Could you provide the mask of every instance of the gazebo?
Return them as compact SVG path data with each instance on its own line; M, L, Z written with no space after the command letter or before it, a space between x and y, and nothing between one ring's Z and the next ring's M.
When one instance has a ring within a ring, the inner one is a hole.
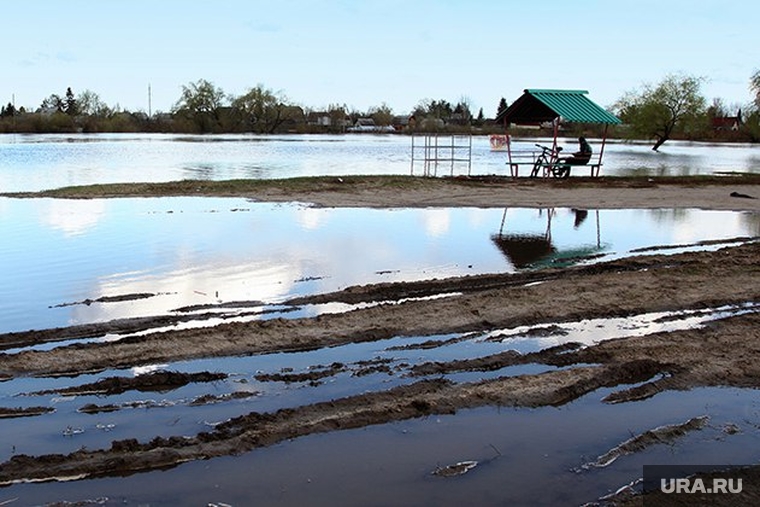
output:
M503 124L507 132L510 125L539 125L551 122L553 131L553 143L548 161L539 160L540 152L533 151L525 152L512 151L509 135L507 135L508 162L512 177L518 177L520 165L538 168L536 164L541 164L544 171L557 161L559 153L557 139L560 121L569 122L605 124L605 128L599 152L594 154L586 165L590 168L591 176L598 176L602 165L602 159L609 125L622 123L617 117L587 98L588 90L579 90L526 89L518 99L497 115L496 121Z

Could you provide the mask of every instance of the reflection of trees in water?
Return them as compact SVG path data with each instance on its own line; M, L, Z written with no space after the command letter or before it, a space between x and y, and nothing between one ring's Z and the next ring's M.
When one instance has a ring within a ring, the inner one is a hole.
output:
M681 142L670 142L658 152L654 152L645 145L610 143L605 153L605 164L601 172L608 174L631 176L693 176L737 171L759 174L760 170L760 157L755 146L748 144Z
M654 209L649 209L645 212L651 217L652 221L658 224L662 224L681 223L689 221L692 219L693 211L688 209L678 208L658 208Z
M747 160L744 169L746 172L753 173L760 173L760 157L754 156L750 156Z
M616 174L627 176L686 176L709 171L709 166L703 153L686 153L674 146L673 149L679 149L678 153L670 153L666 151L653 152L649 147L638 146L619 151L610 151L604 167Z
M709 171L703 171L696 167L692 166L675 166L660 164L656 166L637 166L630 169L623 169L615 173L624 176L639 177L648 176L653 177L676 176L693 176L703 174L709 174Z
M199 179L212 179L217 169L214 165L210 164L199 164L195 165L188 165L182 168L183 171L194 176Z
M740 222L747 230L747 235L760 236L760 213L754 213L748 212L746 213L742 213L740 217Z
M711 236L715 236L715 219L713 213L718 214L722 214L729 223L738 225L736 234L750 236L760 236L760 213L744 212L716 211L714 212L675 208L661 208L659 209L647 209L646 213L655 224L662 225L675 226L682 224L698 229L703 225L709 225L711 229L703 231ZM706 223L700 216L700 214L710 221ZM728 218L731 217L736 217L737 214L739 219Z

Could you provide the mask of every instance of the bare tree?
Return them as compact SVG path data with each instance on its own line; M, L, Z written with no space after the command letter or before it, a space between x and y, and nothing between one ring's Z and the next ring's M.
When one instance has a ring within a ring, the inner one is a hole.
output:
M756 107L760 110L760 70L758 70L750 77L750 88L755 95L754 102Z
M77 95L76 100L80 114L106 117L112 113L112 111L100 98L98 94L90 90L84 90Z

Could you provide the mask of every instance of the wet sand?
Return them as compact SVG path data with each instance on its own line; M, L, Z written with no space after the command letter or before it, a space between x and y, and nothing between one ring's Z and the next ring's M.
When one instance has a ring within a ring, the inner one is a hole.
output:
M426 379L398 387L264 413L254 412L229 420L199 435L115 440L109 448L39 456L17 455L0 465L0 484L65 477L111 476L174 466L188 461L235 454L303 435L385 423L487 405L536 407L560 406L600 388L618 388L604 400L608 403L642 400L668 390L677 391L699 386L760 387L760 244L754 239L742 239L717 249L671 255L647 255L578 267L358 287L286 301L284 307L339 302L359 305L350 311L309 318L281 318L141 335L104 343L80 343L44 351L28 351L0 356L0 377L68 375L184 359L261 354L314 349L402 336L423 336L546 325L592 318L625 317L646 312L706 309L725 306L746 309L740 314L712 322L705 327L611 340L588 346L574 344L523 354L513 351L484 357L414 365L409 374L492 371L514 364L538 364L562 367L545 373L502 376L472 382ZM434 180L406 181L404 188L374 184L372 179L335 179L316 180L311 188L286 191L278 186L236 193L261 201L300 201L322 206L481 206L615 208L691 208L760 211L760 184L631 181L614 183L487 180L445 181ZM165 323L140 320L0 335L4 347L61 341L84 336L147 329ZM117 195L141 193L134 187ZM17 415L45 417L43 412ZM202 190L193 195L221 194ZM86 384L82 389L103 388Z
M458 207L462 206L485 207L525 207L529 208L558 207L588 209L683 208L722 210L760 210L760 184L731 183L729 176L720 184L690 184L682 179L630 179L614 178L597 182L592 179L554 180L513 179L493 177L470 178L432 179L420 183L416 177L408 188L376 185L370 179L366 181L340 178L298 193L296 200L326 207ZM271 201L293 201L293 194L273 187L246 195L256 200Z

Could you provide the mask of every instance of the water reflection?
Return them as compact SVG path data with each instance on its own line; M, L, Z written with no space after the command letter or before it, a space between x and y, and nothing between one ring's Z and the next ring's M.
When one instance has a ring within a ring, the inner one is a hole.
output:
M554 213L554 210L546 210L547 222L546 231L542 235L521 233L515 234L506 234L504 230L505 226L508 209L505 209L502 218L501 226L498 234L492 236L492 240L516 268L523 268L557 251L551 241L551 217Z
M561 264L565 265L594 257L603 250L600 227L599 211L595 211L596 243L578 245L559 251L552 241L552 219L559 212L553 208L538 210L539 216L546 216L546 228L543 234L509 233L504 229L509 227L507 216L509 209L504 210L498 234L492 235L491 239L515 268L520 269L531 267L535 268L551 264L557 265ZM588 216L589 210L569 209L574 216L572 227L577 230L583 225Z
M158 134L25 135L0 135L0 188L3 192L34 191L72 185L142 181L154 182L186 179L285 178L302 176L364 174L410 174L411 140L408 136L374 135L230 135L182 136ZM716 144L670 141L654 153L649 143L627 143L612 141L605 146L604 175L690 175L726 172L760 172L760 163L754 146L746 144ZM474 136L472 144L472 174L509 175L505 153L491 151L488 136ZM547 143L547 138L521 139L514 139L514 150L533 149L536 142ZM559 139L562 146L575 145L575 139ZM597 150L602 141L591 140Z
M69 236L83 234L96 226L105 213L105 201L86 200L69 202L57 200L46 201L47 206L40 210L40 220L47 224L53 229L61 231L64 235Z
M511 262L517 268L522 268L530 265L547 256L556 252L555 248L545 236L513 235L500 235L493 236L493 240Z
M300 205L254 203L239 199L186 198L136 199L76 201L45 199L24 200L0 199L0 316L0 332L42 328L136 316L164 314L184 306L258 300L271 305L296 295L338 290L351 285L499 272L578 262L597 254L603 259L622 257L641 247L687 245L702 241L758 235L760 220L756 214L691 210L646 210L492 209L466 208L373 210L312 208Z

